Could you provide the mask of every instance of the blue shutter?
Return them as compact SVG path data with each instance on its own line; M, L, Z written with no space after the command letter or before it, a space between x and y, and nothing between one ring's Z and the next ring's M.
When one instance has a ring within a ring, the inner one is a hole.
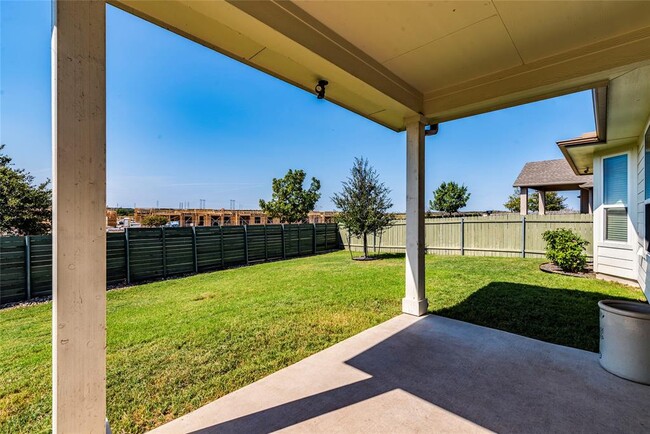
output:
M605 205L618 204L627 204L627 154L617 156L603 159L604 196L603 201Z

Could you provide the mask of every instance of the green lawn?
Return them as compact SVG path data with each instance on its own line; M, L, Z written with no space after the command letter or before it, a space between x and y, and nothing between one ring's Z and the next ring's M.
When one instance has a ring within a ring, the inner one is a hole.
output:
M389 255L377 262L351 262L346 251L331 254L228 270L108 292L108 416L114 432L142 432L177 417L359 332L399 314L404 280L403 258ZM511 258L427 256L427 281L431 312L544 340L597 352L598 340L598 299L615 297L643 300L642 292L618 284L546 274L537 270L541 260ZM0 310L0 432L47 432L50 424L51 304Z

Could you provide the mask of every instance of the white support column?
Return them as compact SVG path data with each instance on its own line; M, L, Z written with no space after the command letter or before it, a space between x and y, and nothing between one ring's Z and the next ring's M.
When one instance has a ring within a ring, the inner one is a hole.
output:
M52 317L53 361L53 433L104 433L106 409L106 244L105 221L106 191L105 156L106 124L105 99L105 4L104 0L82 1L53 1L52 38L52 132L53 154L53 313Z
M404 313L419 316L426 314L428 305L425 293L425 231L424 220L425 206L424 202L425 176L425 130L426 120L419 116L415 118L407 120L407 142L406 146L407 150L406 166L407 178L406 219L406 281L405 296L402 302L402 309Z
M524 187L520 187L520 214L524 216L528 215L528 188Z
M539 191L537 192L538 196L538 209L539 215L545 215L546 211L546 198L545 191Z

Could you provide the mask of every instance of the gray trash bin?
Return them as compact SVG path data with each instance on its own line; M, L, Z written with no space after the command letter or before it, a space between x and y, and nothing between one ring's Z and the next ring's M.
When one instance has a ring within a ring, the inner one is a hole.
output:
M650 384L650 305L638 302L611 300L603 300L598 303L600 310L600 364L606 370L620 377L633 381L645 384Z

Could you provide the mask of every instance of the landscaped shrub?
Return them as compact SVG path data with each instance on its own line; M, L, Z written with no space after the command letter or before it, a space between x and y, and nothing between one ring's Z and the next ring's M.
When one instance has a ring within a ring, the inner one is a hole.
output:
M570 272L579 272L583 270L586 264L587 258L585 249L589 242L576 233L567 228L560 228L543 232L543 238L546 242L546 257L563 270Z

